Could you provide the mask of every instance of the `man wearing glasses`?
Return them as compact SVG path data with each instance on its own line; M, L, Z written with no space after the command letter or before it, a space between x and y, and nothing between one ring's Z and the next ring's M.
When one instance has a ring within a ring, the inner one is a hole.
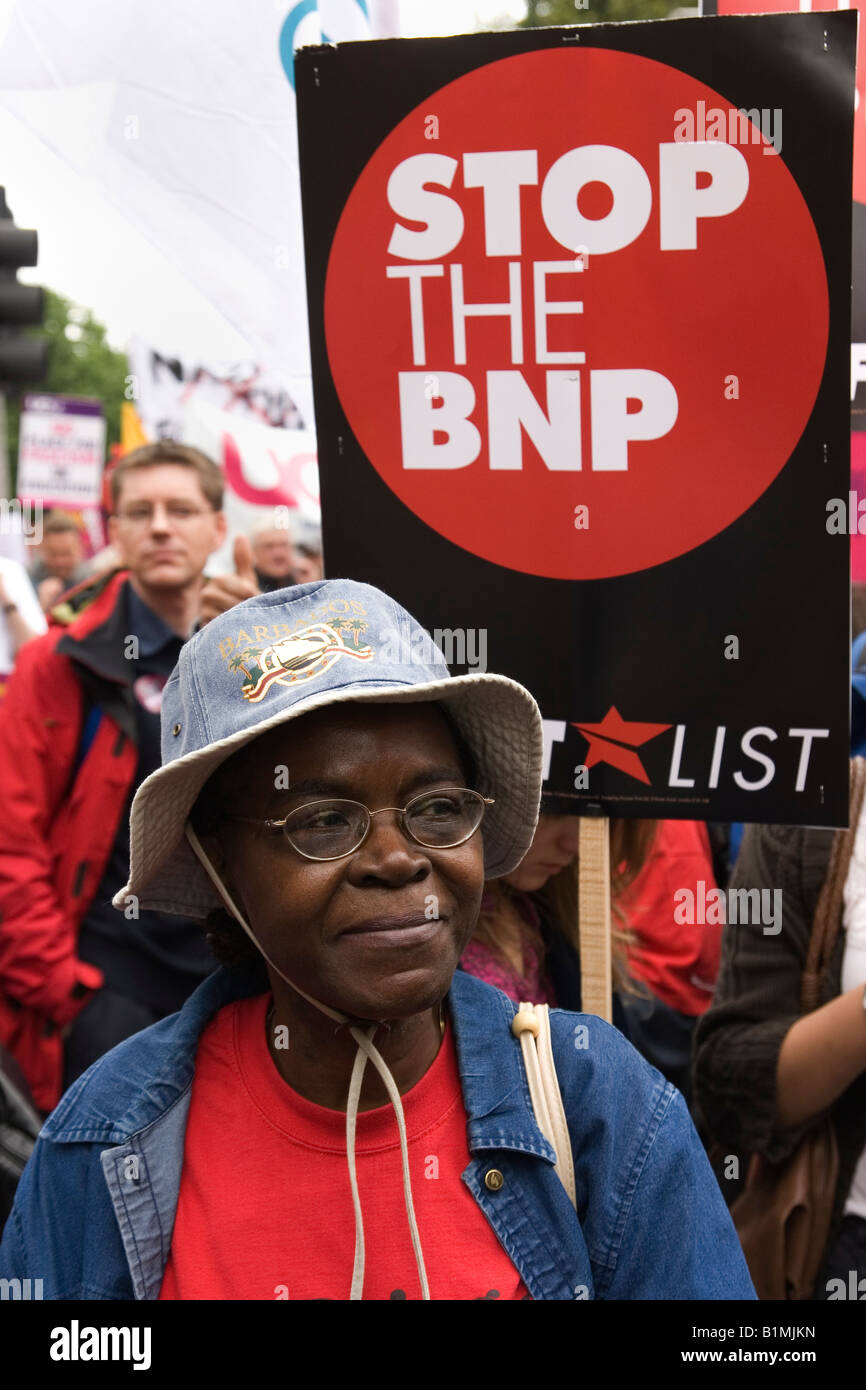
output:
M338 579L252 598L209 623L187 643L166 688L162 712L162 765L139 789L132 807L130 877L113 899L198 917L225 962L175 1014L122 1043L70 1089L45 1126L21 1181L0 1249L0 1277L41 1277L45 1298L203 1300L448 1300L750 1298L753 1291L730 1217L681 1096L603 1020L556 1010L549 1019L564 1111L561 1143L574 1161L573 1205L532 1105L511 1000L456 967L475 928L485 879L512 872L531 844L538 812L543 746L540 712L528 690L501 675L451 676L442 655L405 611L373 587ZM262 689L259 660L283 673ZM405 664L393 650L393 632L406 633Z
M196 619L205 563L224 538L223 483L219 468L200 451L165 440L123 457L113 475L109 537L122 558L123 569L98 576L73 590L54 612L51 630L23 648L0 713L0 780L4 789L4 814L0 821L0 1037L21 1064L39 1106L48 1111L78 1074L122 1039L179 1008L213 966L195 923L142 910L132 896L119 914L110 899L126 881L129 855L129 810L136 787L159 765L159 715L162 691Z

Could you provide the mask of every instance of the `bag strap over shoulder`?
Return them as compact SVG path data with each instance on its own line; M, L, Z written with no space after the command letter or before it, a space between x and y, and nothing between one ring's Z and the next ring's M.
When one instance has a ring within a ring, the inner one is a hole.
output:
M519 1038L534 1113L539 1127L554 1149L556 1156L555 1170L567 1193L572 1204L576 1209L576 1191L571 1144L553 1056L548 1006L522 1002L512 1022L512 1033Z
M805 1014L814 1010L819 1005L821 981L831 958L842 920L844 890L866 789L866 759L855 758L850 761L849 829L836 831L831 849L827 872L816 906L801 987L801 1012Z

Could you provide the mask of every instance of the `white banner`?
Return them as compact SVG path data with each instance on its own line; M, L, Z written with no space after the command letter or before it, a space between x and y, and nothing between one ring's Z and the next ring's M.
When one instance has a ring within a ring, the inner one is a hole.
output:
M313 425L292 70L292 43L318 41L322 28L330 41L393 33L393 7L385 4L381 29L375 0L322 0L320 25L314 0L238 5L237 0L123 0L16 0L0 50L0 107L13 115L82 180L80 201L88 199L88 186L108 197L121 214L172 262L242 336L255 359L278 373L296 401L306 424Z
M185 443L198 447L221 464L226 480L225 509L229 527L229 537L224 547L213 556L208 568L210 574L231 569L231 542L238 533L248 534L258 524L268 520L294 531L293 518L317 524L320 520L319 488L315 435L310 431L273 428L220 409L203 400L193 400L186 409L181 437Z
M130 381L128 391L149 439L182 438L187 410L194 403L205 402L238 418L281 429L300 429L306 424L293 399L278 375L249 363L194 362L160 352L138 336L134 336L129 344Z

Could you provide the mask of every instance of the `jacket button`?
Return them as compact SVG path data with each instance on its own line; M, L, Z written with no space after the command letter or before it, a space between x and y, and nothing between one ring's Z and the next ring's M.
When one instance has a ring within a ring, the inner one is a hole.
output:
M484 1179L485 1187L489 1190L494 1192L500 1190L504 1184L504 1177L500 1170L494 1169L490 1169L485 1175Z
M173 736L177 736L181 730L181 725L178 721L173 727L172 732Z

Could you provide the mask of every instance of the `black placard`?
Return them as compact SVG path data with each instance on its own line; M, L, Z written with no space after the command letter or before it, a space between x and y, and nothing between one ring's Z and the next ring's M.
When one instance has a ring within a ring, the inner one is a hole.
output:
M851 152L856 16L825 14L672 21L350 44L301 50L296 63L308 291L327 574L367 581L388 592L436 634L456 671L485 669L510 675L533 691L545 717L550 757L547 787L572 809L618 815L845 825L849 724L849 544L841 511L848 497ZM388 206L389 175L413 155L444 155L456 172L424 186L439 196L434 221L463 214L464 232L449 250L444 222L431 249L388 253L395 227L419 236L431 224ZM460 375L486 385L469 413L480 440L478 457L459 466L417 467L456 435L431 432L419 454L428 404L460 423ZM455 341L453 265L462 266L464 303L505 302L510 263L518 263L522 339L515 354L512 317L466 317L466 364ZM582 313L546 316L547 352L584 355L584 363L540 362L532 262L574 260L586 262L545 282L547 302L582 299ZM596 222L602 237L621 208L639 223L642 182L629 158L645 171L652 206L643 228L618 251L568 246L568 227ZM387 267L437 266L421 281L424 351L410 330L410 281ZM551 171L561 157L592 144L624 152L619 173L603 155L595 181L585 153ZM515 156L507 173L464 156L535 150L538 176ZM627 470L617 465L636 410L660 433L626 439ZM579 398L568 378L581 382L572 464L562 449ZM691 157L716 161L688 187L683 170ZM677 393L677 420L662 432L670 397L662 377ZM563 529L564 505L573 513L574 562ZM721 212L695 196L708 185L719 193ZM733 203L743 162L748 164L748 192ZM595 577L553 577L573 563ZM682 535L690 541L682 553L664 555ZM507 201L519 183L519 219ZM692 214L697 246L686 246Z

